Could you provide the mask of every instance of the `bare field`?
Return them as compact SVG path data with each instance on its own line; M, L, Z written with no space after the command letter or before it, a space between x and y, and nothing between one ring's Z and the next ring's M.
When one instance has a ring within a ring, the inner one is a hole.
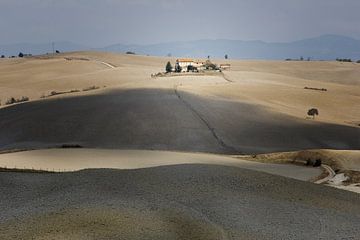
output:
M10 152L0 154L0 167L34 170L22 172L10 171L0 172L0 239L282 239L355 239L360 233L360 195L308 182L324 174L317 168L277 163L291 163L298 159L321 159L336 170L353 174L352 181L358 181L360 138L360 93L359 64L330 62L238 61L217 60L216 63L231 63L231 70L216 75L186 76L152 78L151 74L163 71L166 63L176 59L92 52L63 53L62 55L0 60L0 152ZM10 98L19 99L23 96L30 97L30 102L9 105L3 104ZM307 118L306 114L309 108L317 108L321 114L314 119ZM63 146L81 147L85 149L51 149ZM35 170L61 171L63 173L39 172ZM358 191L358 186L349 186Z
M354 64L327 62L231 61L232 69L224 72L224 76L195 76L151 78L150 74L162 71L166 62L174 59L92 52L76 52L42 58L38 57L1 61L0 66L0 96L2 103L9 97L29 96L32 102L15 106L7 106L0 111L0 149L29 148L39 148L74 142L87 147L98 147L102 148L175 150L220 153L261 153L318 148L339 149L360 149L360 129L357 124L360 118L360 110L356 102L360 101L360 86L353 76L357 73L359 66ZM314 120L306 118L307 110L313 107L319 108L320 115ZM70 91L79 90L45 99L39 98L53 91ZM304 87L327 88L326 92L303 89ZM99 88L92 91L80 91L93 86ZM342 78L338 77L340 71L346 71ZM328 73L329 82L325 77Z
M124 237L128 239L273 239L303 239L322 238L326 239L355 238L359 235L360 223L359 195L323 186L239 168L209 165L179 165L133 170L89 170L72 173L55 174L7 173L0 173L1 185L0 206L2 210L0 217L0 239L9 239L33 238L38 239L117 239Z

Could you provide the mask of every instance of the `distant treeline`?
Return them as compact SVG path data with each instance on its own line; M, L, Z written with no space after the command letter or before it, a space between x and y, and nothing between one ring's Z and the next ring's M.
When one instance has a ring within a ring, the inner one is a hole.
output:
M343 62L353 62L352 59L341 58L337 58L336 61ZM357 63L360 63L360 60L358 60Z
M341 62L353 62L353 60L352 59L342 58L336 58L336 61ZM284 60L286 61L305 61L305 59L302 57L298 58L300 59L296 59L288 58ZM306 60L307 61L311 61L311 59L309 56ZM357 61L356 62L356 63L360 63L360 60L359 60Z
M21 58L26 57L32 57L33 55L29 53L29 54L24 53L20 52L19 53L17 57ZM10 56L8 57L10 58L16 58L16 56L14 55ZM0 58L6 58L6 57L5 55L1 55ZM58 54L61 52L58 50L56 50L55 53ZM47 55L49 54L48 52Z

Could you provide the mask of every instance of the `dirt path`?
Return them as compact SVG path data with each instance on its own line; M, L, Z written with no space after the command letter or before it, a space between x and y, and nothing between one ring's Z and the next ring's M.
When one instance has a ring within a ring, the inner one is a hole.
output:
M116 67L116 66L106 62L100 61L96 61L112 69L115 69Z

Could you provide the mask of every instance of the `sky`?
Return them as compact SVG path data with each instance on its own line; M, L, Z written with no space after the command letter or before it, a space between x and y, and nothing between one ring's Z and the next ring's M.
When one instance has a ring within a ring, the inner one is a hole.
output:
M285 42L320 36L324 34L338 34L360 39L360 0L209 0L86 0L0 0L0 44L25 43L42 43L55 41L69 41L93 47L100 47L118 43L129 44L148 44L168 42L207 39L260 40L271 42Z

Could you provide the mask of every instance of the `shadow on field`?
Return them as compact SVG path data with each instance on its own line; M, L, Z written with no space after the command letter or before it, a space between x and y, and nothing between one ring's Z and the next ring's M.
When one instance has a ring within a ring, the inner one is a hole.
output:
M308 121L270 112L265 109L255 105L212 98L206 98L180 91L176 92L171 89L162 90L158 89L137 89L135 90L116 90L96 95L52 99L18 105L6 108L0 110L0 150L20 148L41 148L54 146L60 144L76 144L87 147L126 149L144 149L171 150L193 152L230 153L257 153L318 148L347 149L360 149L360 129L346 126L319 123L312 121Z

